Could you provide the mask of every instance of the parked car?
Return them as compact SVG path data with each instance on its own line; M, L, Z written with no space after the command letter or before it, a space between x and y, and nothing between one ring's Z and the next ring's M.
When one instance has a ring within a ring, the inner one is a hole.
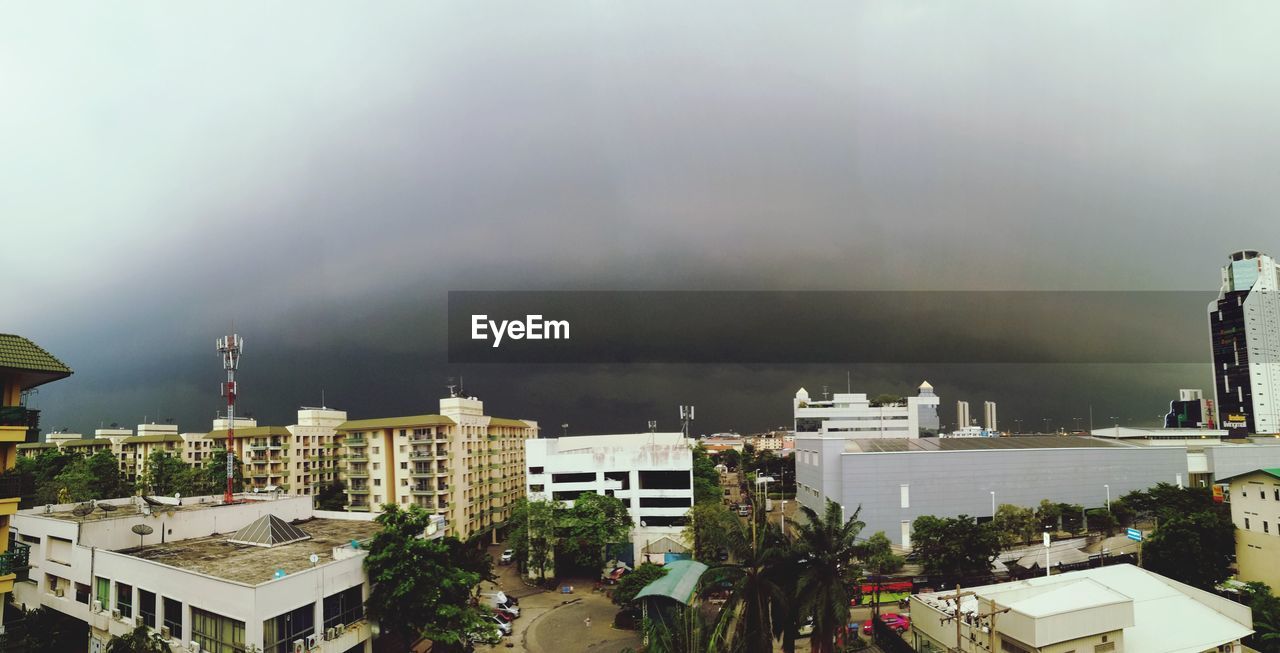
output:
M510 564L513 563L514 553L513 549L506 549L501 555L499 559L499 564L502 565Z
M501 632L495 629L487 629L483 631L475 631L468 634L468 640L472 643L481 643L493 645L500 644L502 637Z
M504 623L510 623L516 618L511 615L499 609L493 609L492 614L499 617Z
M503 615L505 615L513 619L520 617L520 609L516 605L509 603L505 604L501 604L493 607L494 612Z
M512 628L511 624L493 613L482 618L482 620L492 622L504 636L509 636L512 632Z
M901 633L911 628L909 617L896 613L882 613L879 618L887 626L896 632ZM862 624L862 633L865 635L871 635L873 631L872 622L868 619Z

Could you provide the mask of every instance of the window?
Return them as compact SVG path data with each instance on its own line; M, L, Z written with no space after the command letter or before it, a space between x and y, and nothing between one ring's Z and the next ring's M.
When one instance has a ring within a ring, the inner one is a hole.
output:
M115 607L119 610L122 617L129 618L133 616L133 605L132 586L118 582L116 584L116 591L117 595Z
M1248 517L1244 517L1244 527L1246 530L1250 528L1250 522Z
M152 592L140 589L139 592L139 614L143 624L152 629L156 628L156 595Z
M358 585L333 595L324 598L324 626L326 630L331 627L350 624L364 618L361 586Z
M264 653L289 653L291 642L298 639L304 639L315 632L314 613L314 604L307 604L284 614L268 619L263 622Z
M96 599L99 604L105 608L110 606L110 582L108 578L97 577L95 590L96 594Z
M531 466L528 470L528 474L540 474L544 473L544 466Z
M1269 522L1265 521L1263 523L1263 527L1264 533L1269 533Z
M173 638L182 642L183 637L182 618L182 605L179 601L166 597L163 601L163 625L168 627Z
M596 473L592 472L574 473L552 474L552 482L557 484L562 483L595 482L597 478Z
M245 625L243 621L239 621L197 608L192 607L192 640L198 643L201 651L212 653L245 653Z

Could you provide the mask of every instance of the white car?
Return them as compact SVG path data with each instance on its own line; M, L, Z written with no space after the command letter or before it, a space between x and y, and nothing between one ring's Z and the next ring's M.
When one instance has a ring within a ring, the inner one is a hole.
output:
M512 564L514 556L514 551L511 549L506 549L501 555L499 560L499 564Z
M504 636L509 636L512 632L512 628L511 624L503 620L499 617L495 615L486 615L481 619L493 623Z
M501 612L513 618L519 618L520 614L520 610L518 606L509 603L507 604L502 604L492 607L496 611Z

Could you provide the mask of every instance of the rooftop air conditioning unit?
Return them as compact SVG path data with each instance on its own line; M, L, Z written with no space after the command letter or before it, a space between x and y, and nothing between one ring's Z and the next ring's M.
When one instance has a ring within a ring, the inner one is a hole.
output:
M104 611L103 603L101 599L94 599L94 611L99 613Z
M160 633L161 637L167 640L171 638L171 629L167 626L162 626L160 629Z
M331 627L325 630L325 640L327 641L332 640L337 638L337 632L336 628Z
M313 634L308 636L306 641L308 650L314 649L319 647L320 641L319 637L315 634Z
M120 609L114 609L110 612L113 619L120 620L122 615Z
M297 639L292 642L292 649L293 653L306 653L305 641L301 639Z
M335 626L336 635L339 636L343 635L345 632L347 627L345 623L341 623Z
M196 641L190 641L187 648L190 653L200 653L201 649L199 643Z

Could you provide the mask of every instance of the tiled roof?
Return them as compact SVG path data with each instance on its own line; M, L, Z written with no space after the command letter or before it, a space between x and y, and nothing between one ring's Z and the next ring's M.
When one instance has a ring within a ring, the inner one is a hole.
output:
M66 375L73 373L71 369L48 352L27 338L12 334L0 334L0 368L9 368Z
M291 435L290 431L285 427L279 426L256 426L252 427L239 427L235 428L235 438L240 439L254 437L279 436L287 436ZM209 432L206 436L207 439L227 439L227 429L219 429Z

